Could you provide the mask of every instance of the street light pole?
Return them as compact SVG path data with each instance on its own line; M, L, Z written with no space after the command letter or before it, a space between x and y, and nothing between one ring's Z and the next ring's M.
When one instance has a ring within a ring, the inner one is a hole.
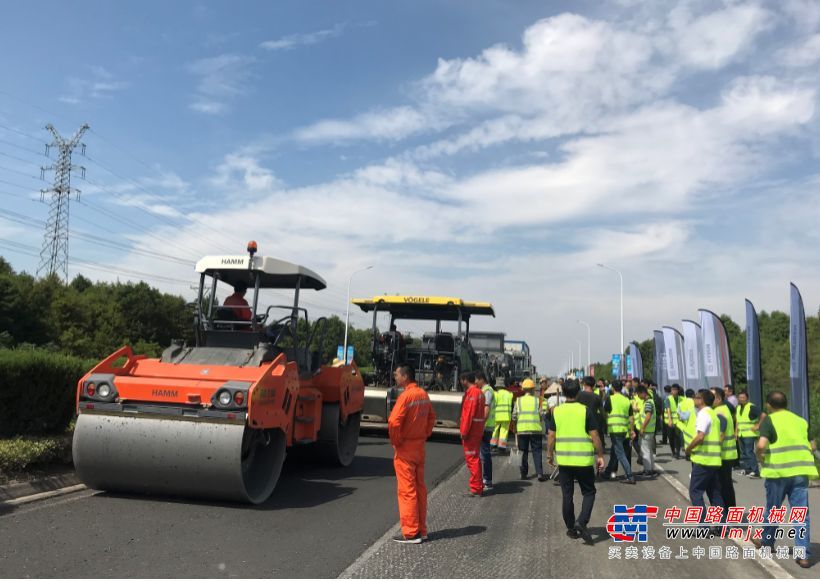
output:
M570 371L573 371L574 369L574 352L572 351L570 351Z
M598 262L597 266L609 270L616 272L619 276L620 282L620 350L621 358L623 361L624 345L624 327L623 304L623 276L620 270ZM619 376L621 373L619 369Z
M350 276L348 281L347 290L346 316L345 321L345 328L343 348L343 359L346 366L347 362L348 334L349 322L350 300L350 291L352 279L355 274L372 269L372 265L371 265L364 268L354 271Z
M576 339L576 341L578 345L578 354L579 356L578 361L578 365L580 369L582 366L582 357L581 353L582 347L582 341L578 339Z
M587 369L587 373L591 373L591 328L588 322L582 320L578 320L577 322L587 327L587 334L588 340L587 342L588 346Z

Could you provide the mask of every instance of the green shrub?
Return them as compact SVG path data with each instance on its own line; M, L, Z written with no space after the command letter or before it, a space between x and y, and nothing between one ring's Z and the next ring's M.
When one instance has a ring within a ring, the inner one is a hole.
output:
M77 382L97 362L41 350L0 350L0 437L23 435L62 434L73 417Z
M55 437L24 438L20 437L6 440L0 439L0 473L11 474L22 471L32 465L45 464L57 462L70 462L70 436Z

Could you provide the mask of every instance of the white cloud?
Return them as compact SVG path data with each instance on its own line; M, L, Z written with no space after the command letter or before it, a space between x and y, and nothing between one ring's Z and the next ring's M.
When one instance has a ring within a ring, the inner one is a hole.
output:
M692 15L689 4L683 3L671 12L670 25L676 36L677 46L677 57L684 63L690 66L708 69L718 69L741 57L745 51L749 50L757 36L772 25L773 14L755 3L731 5L704 15Z
M346 23L340 23L330 28L308 33L287 35L275 40L270 40L262 42L259 47L270 51L285 50L292 50L299 46L304 46L317 44L329 39L340 36L344 31L346 27Z
M256 61L253 57L236 54L224 54L214 57L206 58L195 61L187 65L187 71L198 78L196 93L190 107L194 111L207 114L221 114L228 110L228 101L247 92L247 85L252 76L251 66Z
M791 67L808 67L817 64L820 59L820 34L815 34L805 38L794 44L779 51L778 54L780 62L786 66Z
M91 66L90 71L90 77L79 77L73 76L66 78L67 92L59 96L58 100L64 103L74 105L82 103L89 99L95 100L112 98L114 94L129 87L129 83L115 78L113 74L101 66Z
M298 129L294 133L294 138L298 141L304 143L317 143L326 142L335 143L360 139L371 139L381 141L393 141L403 139L412 135L443 127L445 122L432 119L427 115L412 107L407 106L384 110L378 110L365 113L348 120L329 119L320 121L312 125Z
M277 179L271 171L261 166L259 160L253 156L245 153L235 153L226 155L223 161L217 166L215 175L210 179L211 184L218 188L239 190L254 193L269 193L282 187L281 181Z

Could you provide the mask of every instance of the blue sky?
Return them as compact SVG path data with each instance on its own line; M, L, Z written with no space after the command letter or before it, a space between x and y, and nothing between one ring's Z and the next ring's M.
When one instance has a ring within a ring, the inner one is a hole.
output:
M528 340L542 369L557 373L585 334L579 318L592 324L592 358L605 359L618 348L617 276L594 265L608 263L625 273L626 340L650 338L652 329L693 317L698 307L731 314L741 323L745 296L763 310L786 309L790 279L801 287L809 313L820 303L820 233L818 86L820 82L820 4L804 0L772 2L619 2L311 2L187 3L33 2L7 7L0 29L0 157L0 251L18 270L36 271L47 207L39 201L39 167L51 162L41 154L50 121L66 136L88 121L87 158L74 158L88 169L80 204L72 204L71 272L104 280L140 278L142 272L164 290L190 295L191 258L242 249L254 237L263 252L306 264L329 278L329 291L307 298L318 313L343 313L348 273L371 263L376 267L353 280L354 295L386 292L448 294L496 303L498 317L473 326ZM99 245L92 236L104 236L118 247ZM354 324L367 325L367 317L354 313Z

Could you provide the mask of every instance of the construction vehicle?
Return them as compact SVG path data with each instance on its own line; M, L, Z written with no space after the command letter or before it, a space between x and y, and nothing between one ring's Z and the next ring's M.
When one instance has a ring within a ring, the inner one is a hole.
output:
M440 432L449 432L458 428L461 400L459 376L463 372L481 369L478 357L471 345L470 318L477 315L495 316L491 303L468 302L456 297L384 295L365 299L355 299L351 302L366 312L373 312L373 350L374 374L366 384L362 426L384 428L399 391L395 384L392 373L397 365L408 364L415 370L417 383L428 391L437 417L435 429ZM419 343L408 341L396 328L397 320L435 321L435 331L423 334ZM389 332L379 333L378 316L383 313L389 316ZM457 323L454 332L442 329L442 322Z
M505 339L504 346L505 352L511 356L513 362L511 374L511 378L515 383L519 383L527 378L536 379L536 369L533 363L529 347L525 340L509 340Z
M504 342L505 334L496 332L471 332L470 337L470 343L478 356L480 364L487 375L489 385L496 387L503 387L508 385L511 381L514 362L512 356L505 351Z
M300 291L325 289L326 283L318 274L302 266L256 254L256 242L248 244L248 255L203 257L196 265L199 280L194 345L172 343L157 360L134 354L130 347L124 346L91 369L77 384L77 416L72 453L77 476L90 488L109 491L217 499L257 504L266 501L276 486L288 448L299 448L334 465L347 466L355 459L365 388L356 365L322 366L318 349L327 324L323 317L310 324L307 311L299 306ZM216 296L228 286L252 288L252 301L219 306ZM272 288L293 290L293 304L262 306L262 293Z

